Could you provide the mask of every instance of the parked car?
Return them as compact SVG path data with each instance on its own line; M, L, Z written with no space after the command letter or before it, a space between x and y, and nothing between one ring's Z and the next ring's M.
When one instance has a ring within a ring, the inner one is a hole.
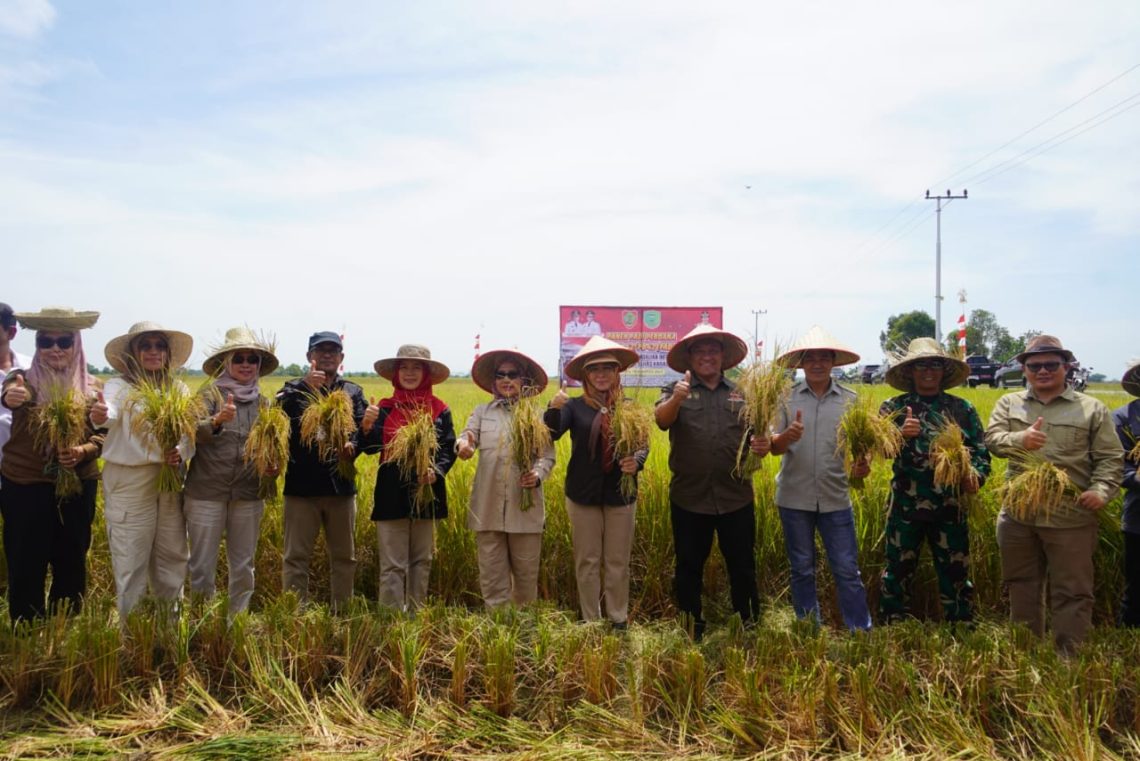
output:
M1026 383L1021 363L1015 358L1011 358L1004 363L999 368L994 374L994 387L1006 388L1018 386L1025 387Z
M870 384L875 382L874 377L882 365L874 364L864 364L860 372L860 381L865 384Z
M967 385L972 388L984 384L996 387L995 376L997 370L1002 366L998 363L993 362L985 355L969 355L965 360L969 368L969 374L967 380Z

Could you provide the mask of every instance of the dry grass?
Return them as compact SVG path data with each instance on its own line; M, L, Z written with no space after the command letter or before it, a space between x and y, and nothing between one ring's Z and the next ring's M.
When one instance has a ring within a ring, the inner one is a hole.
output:
M839 422L838 451L845 459L850 485L858 490L864 486L864 479L851 475L854 464L866 458L879 457L885 459L895 458L901 450L904 439L893 417L879 415L878 405L872 397L860 396L848 408Z
M969 450L965 444L963 431L957 423L950 419L945 419L940 422L930 445L930 456L933 466L934 482L936 486L961 498L963 494L961 487L972 475L976 475Z
M308 403L300 418L300 438L304 445L317 448L319 459L331 463L343 477L351 479L356 475L353 461L342 456L356 428L351 399L345 391L337 389L327 393L320 392L307 395Z
M85 399L79 391L68 386L52 384L43 391L43 403L37 404L33 411L32 433L35 445L46 452L54 453L83 444L86 440L87 421ZM60 498L75 496L82 491L81 482L74 468L61 467L54 458L49 467L55 471L55 495Z
M1025 521L1038 519L1047 521L1052 513L1059 509L1067 498L1074 498L1079 491L1066 473L1037 453L1028 453L1018 458L1018 473L1003 484L1000 492L1003 505L1013 517Z
M207 415L206 399L207 389L202 393L194 393L180 380L175 376L156 378L140 373L131 389L127 403L133 405L132 434L151 437L163 453L175 448L183 439L194 440L199 420ZM182 480L180 469L163 461L158 480L158 491L163 492L181 492Z
M533 469L535 461L552 445L550 432L543 420L544 405L533 395L519 397L510 407L509 428L509 447L512 461L521 473L526 473ZM534 489L523 489L520 505L520 510L527 511L533 507Z
M402 481L418 486L413 493L412 508L415 518L428 516L428 509L435 499L431 484L420 483L420 477L433 469L438 443L434 422L429 407L417 407L405 412L406 422L401 426L384 451L385 460L397 465Z
M648 447L650 436L654 427L653 412L631 399L623 399L614 405L613 416L611 423L611 435L613 439L615 456L620 460L633 455L637 452ZM637 479L636 474L623 473L620 479L619 487L624 498L631 501L637 493Z
M763 460L752 452L749 446L750 435L769 436L772 424L780 410L786 404L794 382L793 375L787 364L778 360L767 362L757 362L745 368L737 380L737 388L743 396L744 403L740 411L741 418L748 425L738 449L736 469L739 474L747 476L757 472ZM782 352L777 345L774 350L777 356Z
M258 416L251 427L244 449L244 461L252 464L259 477L259 497L263 499L277 497L279 476L284 470L289 458L290 420L287 414L281 407L263 400Z

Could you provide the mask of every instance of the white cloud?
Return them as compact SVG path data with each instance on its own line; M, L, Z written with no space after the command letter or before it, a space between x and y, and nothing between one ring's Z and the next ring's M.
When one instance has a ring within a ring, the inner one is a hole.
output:
M23 39L34 38L52 26L56 18L56 12L49 0L0 0L0 34Z

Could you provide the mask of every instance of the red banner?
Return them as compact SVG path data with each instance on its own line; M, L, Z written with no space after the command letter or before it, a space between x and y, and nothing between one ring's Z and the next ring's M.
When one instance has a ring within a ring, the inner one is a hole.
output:
M703 323L719 328L723 327L723 307L624 307L602 306L559 306L560 360L559 375L562 368L593 335L601 335L636 351L641 360L622 375L622 383L626 386L661 386L682 377L667 366L666 356L670 348L697 325ZM577 382L568 380L568 385L577 386Z

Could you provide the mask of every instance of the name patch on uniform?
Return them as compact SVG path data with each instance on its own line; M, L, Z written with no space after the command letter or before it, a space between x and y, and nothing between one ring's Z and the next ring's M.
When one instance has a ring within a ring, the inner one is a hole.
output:
M734 390L730 392L728 399L729 402L743 402L745 397L738 391Z

